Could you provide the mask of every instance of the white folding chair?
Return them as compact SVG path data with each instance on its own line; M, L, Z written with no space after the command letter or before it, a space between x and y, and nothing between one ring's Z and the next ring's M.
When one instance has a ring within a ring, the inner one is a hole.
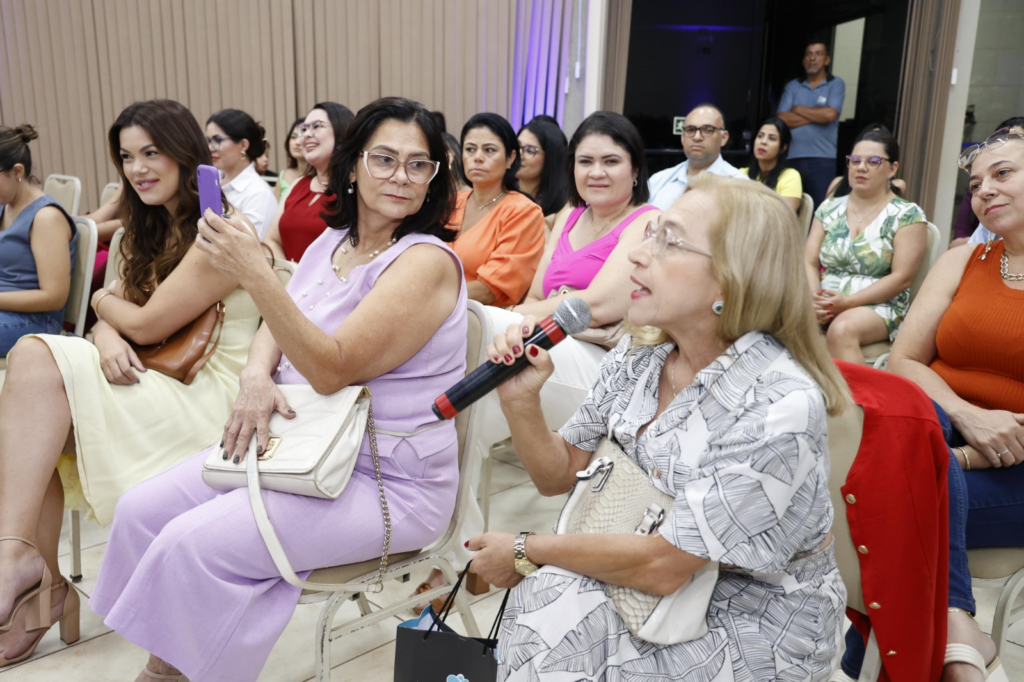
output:
M814 205L812 197L808 193L803 193L799 209L797 213L798 217L803 225L806 239L809 234L813 220L814 214Z
M456 417L455 424L458 436L459 468L459 483L455 508L449 527L441 539L425 550L391 554L384 578L401 578L419 563L439 568L448 584L410 597L374 611L364 593L304 591L299 603L325 602L318 621L315 642L315 681L328 682L331 673L330 646L333 640L375 623L392 617L449 591L457 578L456 570L446 557L458 541L469 496L474 494L471 485L479 461L477 449L473 447L474 409L470 406ZM467 373L486 361L485 350L492 336L489 319L479 302L468 301ZM361 563L315 570L307 580L326 583L369 582L377 577L380 559L373 559ZM455 594L455 604L470 637L479 637L479 631L464 589ZM352 597L356 599L361 615L340 625L333 626L335 615L344 601Z
M968 550L969 565L973 588L1000 588L1000 594L995 611L991 634L997 649L997 655L1001 652L1009 627L1015 623L1024 620L1024 605L1014 609L1015 604L1024 589L1024 548L985 548Z
M65 210L72 216L77 216L81 195L81 182L79 178L74 176L55 174L51 174L44 180L43 192L58 201Z
M111 198L120 186L120 183L116 182L112 182L105 185L102 191L100 199L100 206L106 205Z
M927 246L926 251L910 288L910 302L912 303L923 283L929 270L934 264L943 251L941 240L938 228L934 223L927 222ZM885 371L892 344L887 340L862 346L861 350L865 358L865 364Z

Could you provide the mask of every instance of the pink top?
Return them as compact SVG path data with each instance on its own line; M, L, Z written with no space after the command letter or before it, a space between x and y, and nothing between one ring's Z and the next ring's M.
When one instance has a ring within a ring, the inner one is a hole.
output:
M651 205L646 205L637 209L624 218L612 231L578 250L574 250L569 240L569 233L588 206L577 207L570 213L543 278L543 289L545 297L562 286L567 285L576 289L586 289L604 264L618 243L621 232L639 215L658 208Z

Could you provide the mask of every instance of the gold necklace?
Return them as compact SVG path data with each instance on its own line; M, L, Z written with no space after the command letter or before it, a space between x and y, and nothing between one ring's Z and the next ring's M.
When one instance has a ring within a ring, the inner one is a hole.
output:
M1010 273L1007 253L1004 251L1001 257L1000 268L1000 272L1002 279L1009 281L1024 281L1024 274L1016 273Z
M592 206L587 208L590 210L590 216L593 233L595 237L599 236L608 226L614 224L616 220L631 206L628 204L611 218L602 225L600 229L596 229L594 226L594 214Z
M847 201L847 208L848 212L852 213L854 217L863 229L869 223L864 223L864 220L858 212L854 210L849 200ZM878 209L874 213L869 212L868 216L877 216L877 215L885 205L889 203L890 199L886 195L885 202L878 205Z
M493 204L503 197L507 192L502 191L495 197L481 205L477 205L477 210L481 211ZM474 193L474 200L475 198L475 191Z

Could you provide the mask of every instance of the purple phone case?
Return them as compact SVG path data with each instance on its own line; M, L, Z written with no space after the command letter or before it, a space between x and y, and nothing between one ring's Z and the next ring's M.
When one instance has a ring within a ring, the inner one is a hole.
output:
M204 215L207 208L212 209L216 215L223 216L223 207L221 199L221 192L219 172L215 167L208 165L198 165L197 174L200 208L200 215Z

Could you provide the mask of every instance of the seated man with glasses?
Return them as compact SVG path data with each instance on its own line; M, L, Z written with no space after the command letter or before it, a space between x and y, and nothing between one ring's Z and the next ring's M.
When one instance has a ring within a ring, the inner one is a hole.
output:
M696 106L686 117L681 141L688 160L676 166L654 174L649 180L650 203L662 210L667 210L677 198L681 196L692 178L703 171L722 176L750 179L721 157L720 150L728 141L729 134L725 127L724 118L720 110L712 104L707 103Z

